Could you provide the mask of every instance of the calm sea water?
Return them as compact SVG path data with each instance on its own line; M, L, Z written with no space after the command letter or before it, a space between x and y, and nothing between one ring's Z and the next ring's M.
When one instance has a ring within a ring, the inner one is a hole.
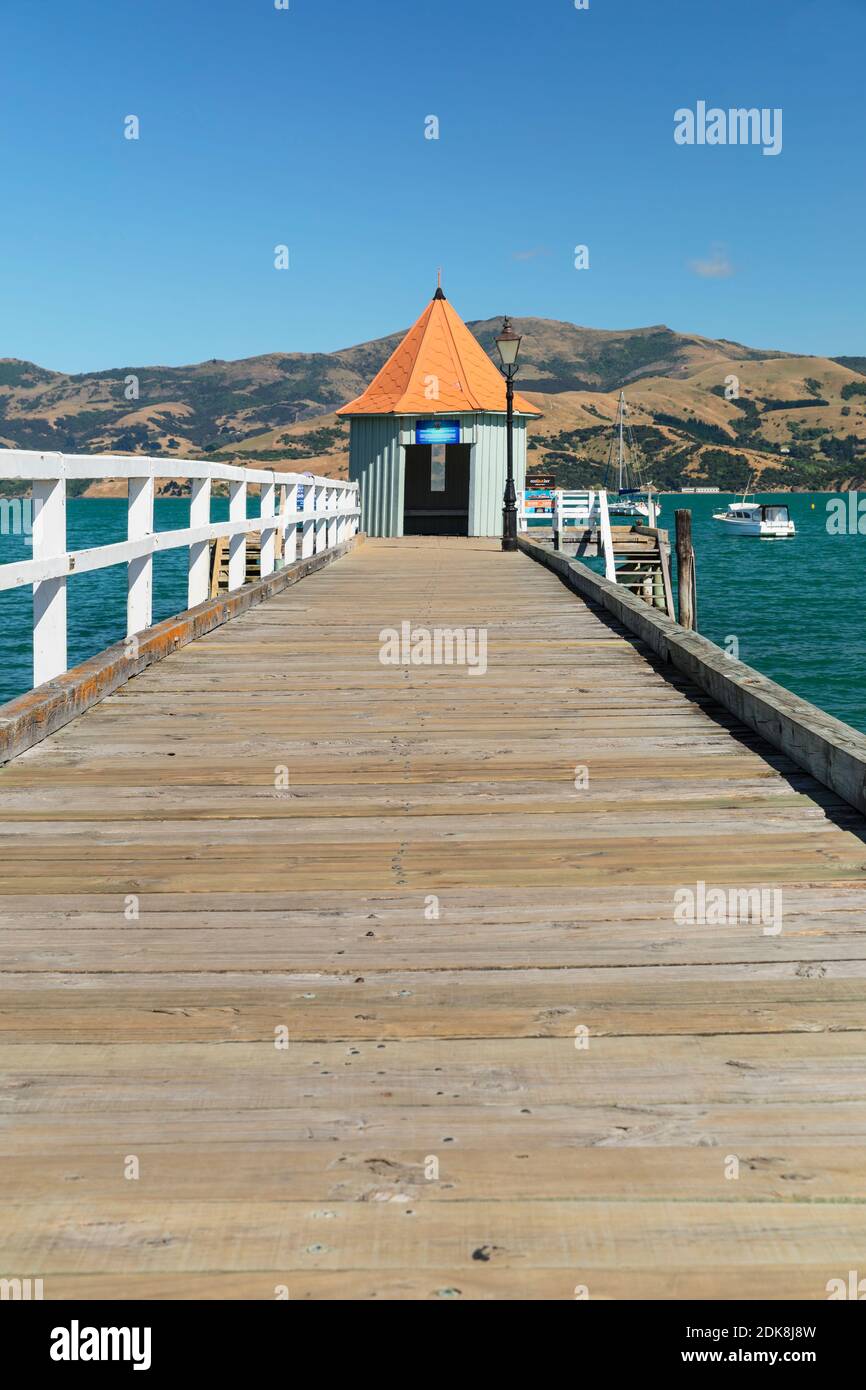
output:
M866 618L862 585L866 574L866 536L835 536L826 532L828 494L792 494L786 499L798 530L795 538L775 542L732 536L712 520L712 513L728 495L671 495L663 498L662 523L673 532L675 506L692 510L698 577L699 631L721 647L733 636L739 641L739 658L838 717L866 732ZM70 578L68 590L71 665L92 655L125 635L126 568L122 566ZM29 689L32 663L31 590L0 594L0 702ZM69 546L76 548L125 539L126 502L122 499L77 499L68 503ZM168 617L185 608L187 551L181 550L154 556L154 621ZM188 526L189 502L182 498L156 500L155 521L158 531ZM0 562L32 554L21 536L0 535ZM227 517L227 499L213 499L212 519Z
M125 563L98 571L71 577L67 584L68 632L68 659L72 666L124 637L127 582ZM32 589L28 587L18 591L0 592L0 701L5 701L29 689L32 683ZM125 540L127 523L126 499L81 499L71 499L67 506L67 533L70 550ZM188 550L180 549L154 555L154 623L186 608ZM189 526L189 499L156 499L153 519L156 531L178 529ZM21 535L0 534L0 562L32 557L32 549ZM211 520L222 520L228 517L228 498L212 498ZM249 513L256 513L260 501L255 497Z
M723 648L730 637L738 638L740 659L837 717L866 733L866 616L862 584L866 576L866 535L830 535L827 530L829 493L801 494L756 494L754 501L786 501L797 529L796 537L780 540L737 537L712 520L712 513L730 500L741 500L728 494L664 496L661 523L674 535L674 510L685 506L691 510L697 570L699 631Z

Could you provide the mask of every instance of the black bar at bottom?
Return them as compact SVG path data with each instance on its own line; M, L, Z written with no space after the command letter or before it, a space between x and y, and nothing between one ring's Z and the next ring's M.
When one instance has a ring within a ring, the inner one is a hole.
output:
M163 1377L180 1373L214 1374L214 1384L225 1384L232 1374L282 1369L293 1378L315 1351L309 1335L333 1333L319 1349L323 1359L318 1377L331 1380L341 1352L350 1366L373 1368L375 1345L364 1336L375 1330L380 1337L429 1326L436 1336L423 1344L422 1365L426 1376L439 1355L446 1370L454 1353L452 1343L439 1341L443 1310L430 1317L418 1308L419 1323L405 1328L411 1310L403 1303L398 1326L371 1301L351 1307L289 1299L268 1302L1 1302L4 1359L18 1379L36 1372L63 1379L83 1375L91 1381L100 1374ZM834 1300L803 1302L603 1302L582 1296L583 1285L575 1285L575 1297L550 1306L544 1315L528 1288L526 1302L534 1302L530 1317L551 1317L551 1327L580 1339L569 1344L598 1384L631 1372L664 1372L676 1368L701 1372L706 1366L785 1368L790 1365L809 1367L823 1377L857 1366L864 1330L864 1318L848 1293ZM484 1332L484 1367L513 1356L515 1341L521 1339L520 1314L504 1308L507 1320L498 1331L489 1301L474 1314L456 1313L461 1329ZM459 1287L448 1288L448 1303L463 1302ZM444 1301L432 1294L429 1303Z

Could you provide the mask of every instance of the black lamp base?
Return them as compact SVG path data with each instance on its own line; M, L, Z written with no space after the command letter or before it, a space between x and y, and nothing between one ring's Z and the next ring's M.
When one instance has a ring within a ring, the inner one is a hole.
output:
M517 509L505 507L503 511L502 551L518 551L517 530Z

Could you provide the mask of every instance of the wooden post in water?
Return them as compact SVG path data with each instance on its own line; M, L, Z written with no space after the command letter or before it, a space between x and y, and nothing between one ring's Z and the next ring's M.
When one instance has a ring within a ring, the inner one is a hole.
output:
M679 622L685 629L694 630L696 626L696 581L694 551L692 540L692 520L691 511L686 509L675 510Z

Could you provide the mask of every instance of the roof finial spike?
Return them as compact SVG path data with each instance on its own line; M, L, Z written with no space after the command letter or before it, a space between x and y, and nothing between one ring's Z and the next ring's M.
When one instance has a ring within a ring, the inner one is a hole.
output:
M442 274L442 267L437 267L437 289L433 299L445 299L445 296L441 286Z

